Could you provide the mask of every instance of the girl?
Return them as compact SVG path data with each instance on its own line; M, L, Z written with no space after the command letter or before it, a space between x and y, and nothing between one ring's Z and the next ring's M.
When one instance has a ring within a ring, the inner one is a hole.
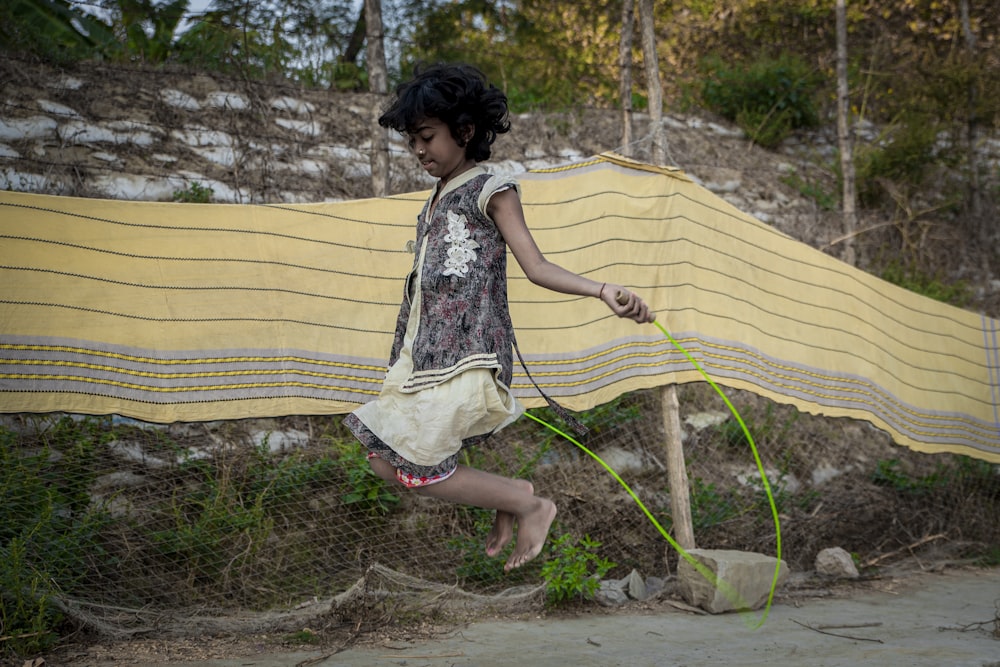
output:
M370 465L380 477L429 496L497 511L486 545L487 554L497 556L517 533L515 546L504 567L507 572L539 555L557 510L552 501L535 495L531 482L503 477L457 464L461 448L480 442L519 417L524 410L511 393L514 333L508 310L505 255L508 247L531 282L558 292L600 298L615 314L643 323L655 319L644 301L620 286L584 278L548 261L538 249L526 224L515 180L492 176L476 164L489 158L496 135L510 130L506 96L487 81L479 70L469 65L438 65L417 71L413 80L397 86L395 97L378 122L405 135L420 165L439 181L417 220L414 266L407 277L386 377L379 398L356 409L344 422L368 449Z

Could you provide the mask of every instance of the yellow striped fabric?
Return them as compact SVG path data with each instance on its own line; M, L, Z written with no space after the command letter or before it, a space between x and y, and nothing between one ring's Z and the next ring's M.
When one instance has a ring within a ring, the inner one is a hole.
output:
M342 414L378 394L406 273L413 258L406 248L426 192L376 199L305 205L209 205L98 200L0 192L0 412L116 413L154 422L193 421L299 414ZM522 175L524 207L536 240L548 258L577 273L634 288L650 303L673 334L721 386L746 389L811 413L864 419L891 433L897 442L927 452L955 452L1000 462L998 321L921 297L852 268L742 213L675 170L659 168L607 154L580 163ZM562 295L532 286L512 261L509 294L517 338L532 376L546 392L574 411L604 403L625 391L702 380L692 364L653 327L617 319L596 299ZM529 407L542 404L521 368L515 368L514 391Z

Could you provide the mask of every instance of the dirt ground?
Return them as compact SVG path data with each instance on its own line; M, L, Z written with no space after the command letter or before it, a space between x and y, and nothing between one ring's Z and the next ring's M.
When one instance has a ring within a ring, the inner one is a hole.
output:
M611 613L593 605L574 613L484 620L453 626L406 628L322 640L320 644L292 644L285 638L265 635L165 641L143 640L105 645L67 646L45 659L44 665L183 667L305 667L309 665L364 667L395 665L407 667L509 665L598 667L621 666L795 665L802 667L831 667L869 665L924 667L1000 667L1000 569L960 567L937 571L901 570L865 581L781 591L765 619L762 611L711 616L672 599Z

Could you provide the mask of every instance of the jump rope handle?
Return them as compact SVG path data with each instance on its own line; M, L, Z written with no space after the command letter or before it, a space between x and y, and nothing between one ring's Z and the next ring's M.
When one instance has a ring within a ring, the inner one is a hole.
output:
M619 289L616 293L615 299L618 304L623 306L627 305L629 297L627 293L620 290Z

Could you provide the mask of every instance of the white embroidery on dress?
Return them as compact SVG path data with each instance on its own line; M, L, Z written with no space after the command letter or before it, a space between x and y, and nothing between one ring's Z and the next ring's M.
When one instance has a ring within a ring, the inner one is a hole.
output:
M452 244L447 251L448 257L445 261L445 269L442 274L446 276L452 275L465 278L469 269L468 264L477 258L475 250L481 246L471 238L471 234L466 225L468 219L463 215L447 211L448 232L443 239Z

